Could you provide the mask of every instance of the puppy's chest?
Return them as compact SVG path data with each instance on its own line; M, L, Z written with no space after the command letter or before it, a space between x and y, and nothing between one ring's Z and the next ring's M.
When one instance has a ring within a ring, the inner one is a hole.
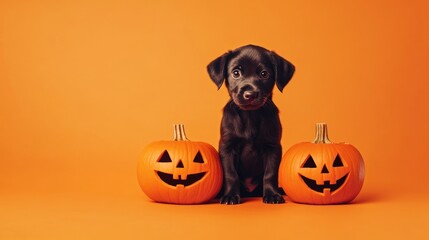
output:
M256 141L260 138L261 134L262 130L263 132L262 126L267 125L263 122L267 122L262 118L258 117L249 118L251 117L242 117L241 119L239 128L240 128L241 137L246 140L250 142Z
M252 126L246 127L248 131L244 131L243 130L242 135L243 140L249 143L253 143L258 142L258 141L260 137L260 133L259 126L255 125L250 125Z

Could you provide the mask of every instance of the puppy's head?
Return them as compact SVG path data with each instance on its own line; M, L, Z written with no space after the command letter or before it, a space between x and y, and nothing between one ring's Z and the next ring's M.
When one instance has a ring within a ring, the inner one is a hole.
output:
M244 110L254 110L262 107L271 96L275 84L281 92L291 78L295 70L294 66L289 62L275 53L258 46L251 45L247 45L226 53L212 61L207 67L209 75L213 82L220 88L224 82L232 99L237 106Z

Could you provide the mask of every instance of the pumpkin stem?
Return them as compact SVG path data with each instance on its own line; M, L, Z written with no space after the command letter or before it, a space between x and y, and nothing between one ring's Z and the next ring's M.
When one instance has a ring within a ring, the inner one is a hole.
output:
M173 140L176 141L187 141L190 139L187 139L184 128L184 125L182 124L174 124L174 136Z
M324 144L333 143L329 140L328 135L327 124L325 123L316 123L316 136L313 142L314 143L322 143Z

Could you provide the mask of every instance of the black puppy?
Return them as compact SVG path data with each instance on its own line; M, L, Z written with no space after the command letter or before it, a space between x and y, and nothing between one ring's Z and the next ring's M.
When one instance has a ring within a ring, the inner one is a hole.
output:
M219 148L220 157L224 173L224 182L220 204L240 204L240 196L263 196L263 203L285 203L278 188L278 170L281 158L282 150L280 143L282 130L277 108L272 100L272 91L275 84L281 92L296 70L292 64L275 53L258 46L248 45L226 53L211 62L207 67L211 80L220 88L224 81L231 98L224 108L221 126L221 136Z

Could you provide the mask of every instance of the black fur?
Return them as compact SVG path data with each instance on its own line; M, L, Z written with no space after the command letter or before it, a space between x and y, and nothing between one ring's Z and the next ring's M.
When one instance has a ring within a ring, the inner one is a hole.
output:
M275 53L254 45L247 45L226 53L211 62L207 67L211 80L220 88L224 82L231 98L224 108L221 126L221 137L219 147L220 157L224 173L224 183L220 200L222 204L239 204L242 196L263 196L263 203L285 203L278 188L278 168L280 163L282 151L280 143L282 130L277 108L272 100L272 92L275 84L281 92L291 78L295 70L292 64Z

